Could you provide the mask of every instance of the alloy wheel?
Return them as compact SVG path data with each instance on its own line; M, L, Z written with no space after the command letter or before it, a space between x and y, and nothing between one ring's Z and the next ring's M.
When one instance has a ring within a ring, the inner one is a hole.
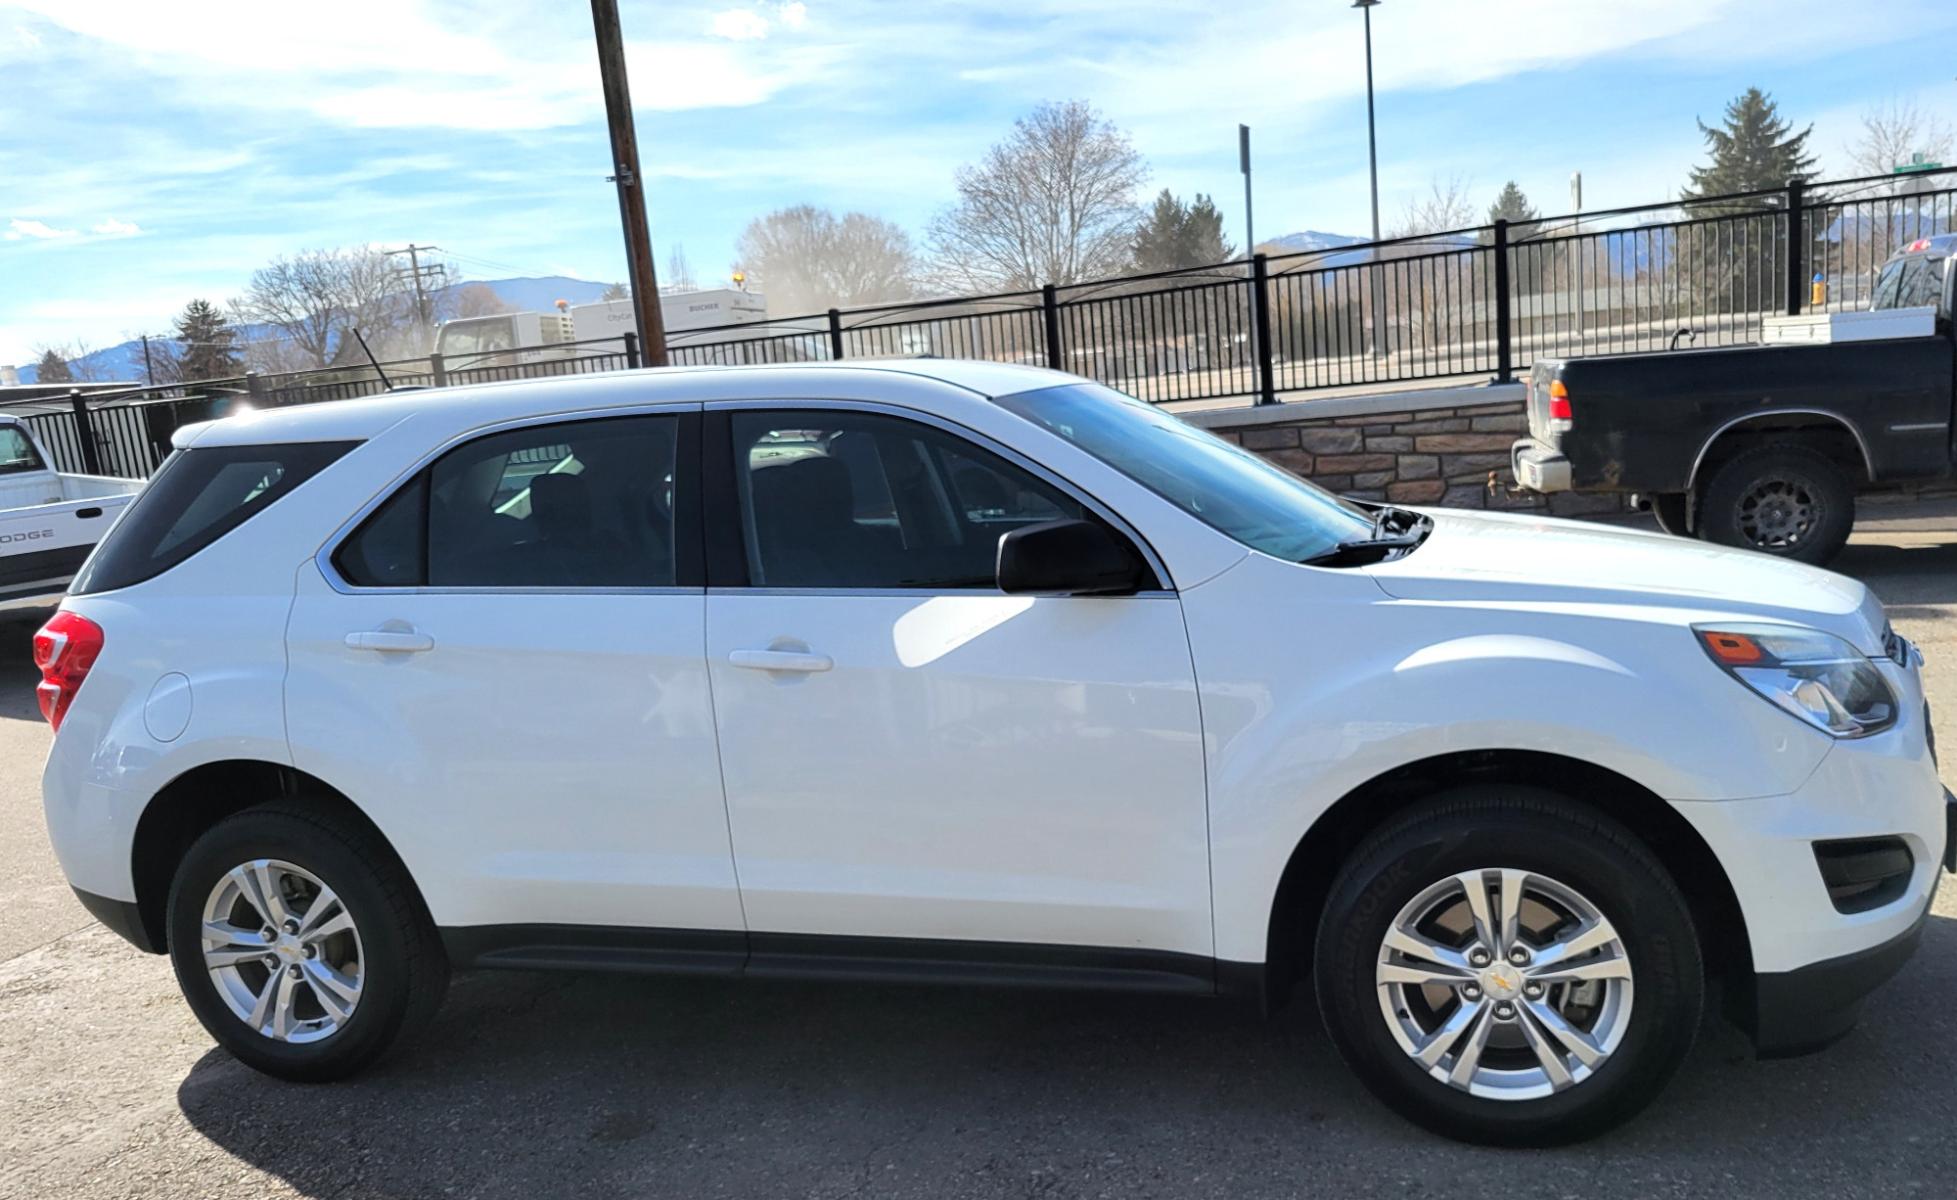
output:
M1598 907L1576 890L1545 875L1514 868L1491 868L1457 873L1426 888L1401 910L1386 932L1378 954L1375 979L1381 1012L1399 1046L1432 1078L1474 1096L1502 1100L1536 1099L1572 1088L1594 1075L1620 1046L1630 1020L1633 998L1632 968L1623 940Z
M208 895L202 914L202 953L210 978L229 1010L255 1032L276 1041L303 1045L330 1037L350 1020L361 998L365 964L359 932L343 902L323 881L302 867L281 860L259 859L237 865L221 877Z
M1801 544L1813 531L1819 518L1818 505L1808 488L1798 481L1787 479L1769 479L1758 483L1740 498L1738 516L1741 533L1749 544L1765 550L1784 550Z

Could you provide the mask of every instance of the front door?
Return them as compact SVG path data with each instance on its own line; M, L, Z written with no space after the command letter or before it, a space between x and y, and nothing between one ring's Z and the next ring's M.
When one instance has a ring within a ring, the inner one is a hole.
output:
M861 953L932 953L881 940L916 939L1190 956L1191 974L1206 970L1212 951L1203 755L1193 669L1178 599L1166 590L1109 598L1011 596L996 590L994 565L999 534L1025 523L1093 514L1070 491L955 432L907 416L835 407L709 411L708 471L731 470L730 504L716 505L719 531L745 557L742 585L709 589L706 640L732 835L758 972L771 950L833 952L838 944L774 934L864 938Z
M289 630L289 718L296 765L339 785L370 813L401 852L442 926L630 926L644 929L731 931L723 948L735 967L744 948L702 649L704 605L690 508L697 411L532 424L487 435L449 451L404 485L348 538L325 565L303 569ZM578 942L577 930L530 930L545 942Z

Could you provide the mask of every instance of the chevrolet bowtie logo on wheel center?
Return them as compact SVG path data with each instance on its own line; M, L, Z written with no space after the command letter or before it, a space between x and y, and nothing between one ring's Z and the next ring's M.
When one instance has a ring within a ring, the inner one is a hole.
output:
M1480 979L1486 996L1499 1000L1513 1000L1521 994L1523 987L1523 979L1520 971L1504 964L1497 964L1482 972Z

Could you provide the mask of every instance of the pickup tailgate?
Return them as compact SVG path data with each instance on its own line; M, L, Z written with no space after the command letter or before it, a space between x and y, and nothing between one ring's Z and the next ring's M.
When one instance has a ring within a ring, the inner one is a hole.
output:
M134 494L121 494L0 510L0 601L61 591Z

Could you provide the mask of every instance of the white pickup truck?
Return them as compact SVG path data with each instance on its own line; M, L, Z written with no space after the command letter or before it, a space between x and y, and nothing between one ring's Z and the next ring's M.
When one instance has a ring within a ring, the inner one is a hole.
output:
M15 417L0 414L0 612L56 604L78 568L142 484L139 480L58 472L51 467L52 460L25 424Z

